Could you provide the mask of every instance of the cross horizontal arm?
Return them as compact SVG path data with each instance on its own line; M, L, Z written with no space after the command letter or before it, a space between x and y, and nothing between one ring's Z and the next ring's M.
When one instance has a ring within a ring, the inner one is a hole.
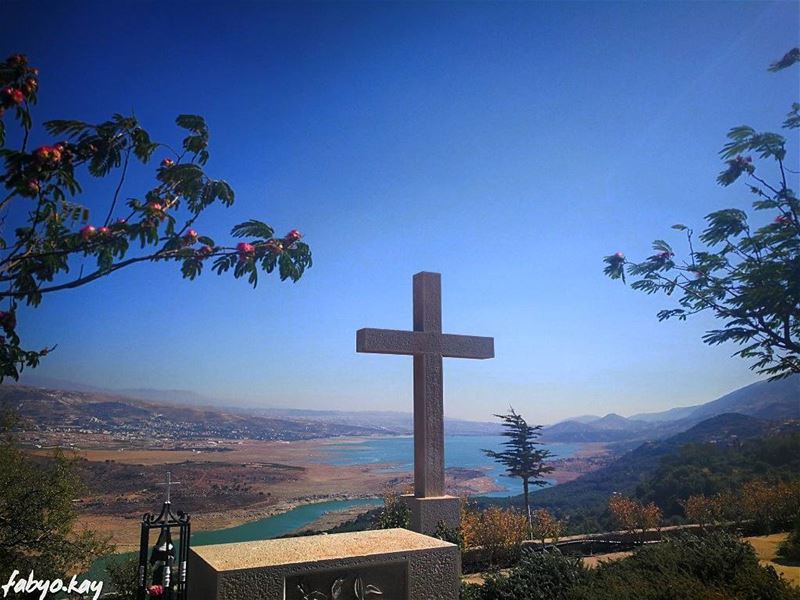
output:
M489 337L470 336L397 330L365 328L357 331L356 342L356 352L403 355L417 355L429 353L438 354L445 357L482 359L494 358L494 339Z
M442 334L442 355L445 357L479 359L487 359L494 358L494 338L488 337L446 334Z
M409 355L420 354L426 352L435 352L436 348L430 345L431 337L424 333L399 330L365 328L357 331L356 340L356 352L386 354Z

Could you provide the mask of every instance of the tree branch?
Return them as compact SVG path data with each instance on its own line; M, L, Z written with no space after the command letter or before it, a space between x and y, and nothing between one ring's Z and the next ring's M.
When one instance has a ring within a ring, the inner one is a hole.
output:
M117 202L119 194L121 190L125 180L129 163L130 156L132 151L132 146L129 146L127 150L123 167L120 179L116 188L108 214L104 222L105 227L109 224L111 218Z

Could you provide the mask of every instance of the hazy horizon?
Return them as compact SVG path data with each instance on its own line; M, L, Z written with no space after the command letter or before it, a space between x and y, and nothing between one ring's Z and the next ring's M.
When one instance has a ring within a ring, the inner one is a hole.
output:
M263 401L237 403L235 399L225 399L212 397L190 390L146 388L127 388L99 387L79 382L62 380L39 376L35 373L28 371L23 374L18 384L51 389L61 389L68 391L106 393L148 401L162 400L169 403L235 409L257 409L293 412L291 411L359 413L392 413L412 416L412 405L405 409L377 409L368 407L358 408L342 408L338 407L316 408L293 407L285 404L268 404ZM626 414L612 409L590 414L599 418L612 414L617 414L627 418L639 414L660 412L671 409L689 407L713 401L741 387L737 387L715 397L699 401L693 404L669 406L663 409L631 412ZM575 418L590 416L589 413L576 413L552 421L537 421L532 415L528 420L532 423L539 423L548 426ZM478 422L497 422L491 414L481 418L463 418L445 414L446 419L464 420ZM501 407L500 413L506 409Z
M717 323L706 314L685 322L657 322L656 311L673 306L668 297L646 296L603 276L602 257L619 250L634 258L648 256L652 240L663 238L683 249L681 234L669 228L676 222L702 229L704 215L724 207L750 207L747 186L719 187L714 180L722 167L718 154L729 128L745 123L766 131L778 130L798 92L798 69L769 74L767 66L796 44L800 5L794 2L484 3L248 3L180 5L139 3L10 3L0 27L6 53L23 52L42 73L34 122L57 118L103 121L115 112L133 112L155 139L173 143L181 138L173 119L180 112L204 115L211 130L209 175L228 179L238 194L233 209L213 208L194 228L223 242L232 224L253 217L272 224L279 235L298 227L314 252L314 267L295 285L265 277L257 288L207 272L196 282L182 281L176 264L141 264L81 288L45 297L41 307L20 309L19 329L25 348L58 345L34 374L101 387L183 389L227 401L325 409L411 411L412 363L409 357L355 354L355 330L364 327L407 329L411 326L411 276L420 270L441 272L444 332L495 337L496 359L444 361L446 416L482 421L511 404L533 422L551 423L582 414L633 414L703 403L762 378L732 356L737 346L708 347L700 337ZM85 179L83 201L97 212L104 210L117 179L101 183ZM139 195L152 185L152 168L136 168L129 172L122 196ZM38 126L31 135L31 148L52 140ZM787 155L797 157L799 140L792 138Z

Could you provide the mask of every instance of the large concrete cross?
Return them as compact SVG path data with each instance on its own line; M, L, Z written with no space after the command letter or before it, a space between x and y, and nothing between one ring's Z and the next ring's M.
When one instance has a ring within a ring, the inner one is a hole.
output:
M357 331L356 348L358 352L407 355L413 356L414 387L414 469L415 499L444 497L444 438L443 415L443 357L486 359L494 357L494 340L490 337L483 337L447 334L442 333L441 306L441 277L440 273L423 272L413 275L413 331L365 328ZM423 524L413 528L420 531L430 528Z

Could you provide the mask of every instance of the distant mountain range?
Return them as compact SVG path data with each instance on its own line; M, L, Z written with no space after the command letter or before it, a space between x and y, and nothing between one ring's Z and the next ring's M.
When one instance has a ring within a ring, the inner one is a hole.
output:
M800 420L800 374L782 380L758 382L736 390L722 397L704 404L686 407L680 407L657 413L645 413L634 415L628 418L612 413L602 417L585 416L560 422L543 430L543 439L547 441L570 442L633 442L665 438L686 430L708 418L727 413L737 413L767 420L794 418Z
M24 372L21 378L20 384L30 387L67 391L87 392L109 394L134 399L173 404L186 404L200 406L221 406L225 404L218 399L189 390L144 388L106 388L62 379L43 376L34 373Z
M29 376L28 381L38 382L39 387L7 386L0 387L0 404L3 389L49 389L62 394L85 394L89 405L93 395L102 398L110 397L127 405L134 414L143 406L152 411L158 408L162 414L192 414L193 409L208 415L217 413L224 422L231 422L229 417L250 418L263 425L263 434L273 436L268 421L286 421L296 425L287 429L287 435L296 435L300 437L338 435L348 432L353 435L407 435L413 433L412 414L407 412L316 410L225 406L218 400L185 390L130 389L113 391L65 381ZM783 418L800 418L800 374L773 382L763 381L741 388L708 403L651 413L640 413L627 418L614 413L603 416L581 415L544 428L542 440L548 442L597 442L634 444L649 440L663 439L686 430L707 418L724 413L738 413L767 420ZM480 422L445 418L445 430L448 435L496 435L503 431L499 422ZM44 410L41 418L48 418Z
M11 409L21 418L23 428L30 431L73 433L101 433L119 439L135 441L160 438L186 441L199 438L281 440L292 440L344 436L405 435L413 434L413 421L410 413L371 411L357 412L292 409L262 409L206 406L181 402L175 398L186 398L180 394L164 394L173 402L147 400L101 391L79 391L17 385L5 385L0 388L0 410ZM492 435L500 432L500 424L445 419L445 431L451 435Z
M235 406L218 399L187 390L142 388L120 389L108 389L60 379L44 377L30 373L24 379L25 383L23 387L115 396L131 400L142 400L155 405L184 406L221 411L241 415L254 415L260 417L327 423L369 429L371 434L408 435L413 434L413 416L410 412L390 411L354 411ZM500 433L502 428L499 422L472 421L445 417L445 431L447 435L495 435Z
M571 510L577 507L592 508L604 507L613 492L631 493L639 485L648 481L665 457L676 454L687 444L711 444L719 448L737 447L747 440L791 434L800 431L800 420L767 421L759 418L739 413L724 413L701 421L685 431L661 440L645 442L601 469L587 473L575 480L535 492L531 501L537 505L560 510Z
M134 444L149 440L173 442L201 439L242 440L248 439L285 441L338 436L365 436L385 433L383 429L342 423L270 417L238 413L218 408L151 402L100 392L57 390L15 385L3 385L0 389L0 411L11 410L19 417L21 429L42 434L100 434L117 441L126 441Z
M262 409L238 409L249 413L266 416L308 420L375 428L382 430L387 434L400 435L413 435L413 417L412 413L389 411L337 411L271 408ZM445 435L496 435L501 433L502 427L499 422L483 422L446 418L444 422Z

